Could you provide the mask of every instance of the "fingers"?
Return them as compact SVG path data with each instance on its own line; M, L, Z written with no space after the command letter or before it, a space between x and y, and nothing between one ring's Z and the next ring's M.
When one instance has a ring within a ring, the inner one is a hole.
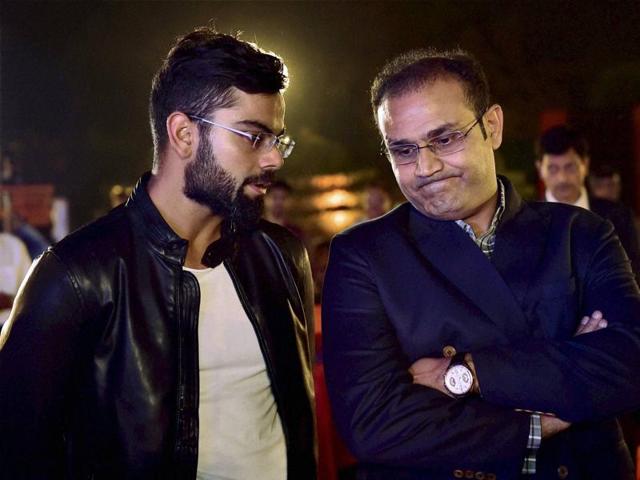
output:
M583 317L574 335L575 336L596 331L607 327L608 323L606 319L603 316L602 312L596 310L589 316Z
M542 438L547 438L552 436L570 427L571 424L556 417L549 416L545 415L541 415L540 419L541 421L541 430Z

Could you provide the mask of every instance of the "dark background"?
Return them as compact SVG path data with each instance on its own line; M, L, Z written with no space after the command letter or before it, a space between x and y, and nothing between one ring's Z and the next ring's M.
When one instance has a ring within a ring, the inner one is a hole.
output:
M499 159L501 170L520 172L529 183L535 182L533 141L539 132L541 112L558 108L569 111L569 119L588 133L593 146L593 162L609 162L622 169L626 201L634 201L632 108L640 103L640 2L479 1L379 2L24 2L2 1L0 8L0 147L17 161L23 182L54 182L59 193L71 198L74 227L107 209L107 191L113 183L131 184L150 166L152 151L146 106L152 77L176 37L212 19L219 30L228 33L243 30L243 37L283 56L289 68L292 83L286 95L288 129L299 144L282 173L289 177L375 168L389 176L369 110L368 89L373 76L388 58L407 49L432 45L443 47L460 46L472 52L486 68L494 98L505 110L505 140Z

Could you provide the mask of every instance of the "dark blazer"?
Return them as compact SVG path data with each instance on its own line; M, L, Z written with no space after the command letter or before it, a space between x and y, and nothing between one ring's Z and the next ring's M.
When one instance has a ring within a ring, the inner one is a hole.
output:
M324 286L323 325L326 376L337 426L360 463L359 478L384 479L519 478L529 433L530 415L515 409L555 413L574 426L543 443L538 455L538 478L558 478L559 467L570 478L633 479L631 462L614 416L640 406L640 295L628 261L610 223L582 209L560 204L524 203L505 178L507 207L497 231L494 257L490 261L455 222L431 220L406 203L385 216L349 229L334 238ZM413 383L407 368L420 357L441 357L445 345L473 355L482 395L455 400L437 391ZM573 337L581 317L600 308L609 322L608 328L589 334Z
M610 221L613 225L622 245L630 259L637 280L640 278L640 244L633 214L631 210L623 204L593 197L589 194L589 202L590 210L604 218Z

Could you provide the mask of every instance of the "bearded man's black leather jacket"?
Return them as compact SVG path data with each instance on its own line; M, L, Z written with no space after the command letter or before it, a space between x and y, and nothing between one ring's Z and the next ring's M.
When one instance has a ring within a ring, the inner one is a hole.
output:
M198 338L199 286L194 276L182 269L188 245L169 228L145 191L149 173L141 179L128 202L50 248L33 267L0 338L0 479L46 478L85 479L192 479L196 478L198 437ZM284 432L287 449L287 479L315 479L312 358L313 296L308 256L301 242L282 227L262 221L257 229L227 237L224 248L212 244L203 260L204 264L223 261L259 340Z

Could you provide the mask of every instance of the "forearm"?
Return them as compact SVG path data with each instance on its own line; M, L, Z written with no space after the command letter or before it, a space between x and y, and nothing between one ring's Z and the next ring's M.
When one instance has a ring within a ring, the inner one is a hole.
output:
M563 342L542 341L512 346L495 346L472 353L483 398L496 405L551 413L567 421L576 422L610 417L638 407L640 397L640 381L637 373L640 366L640 349L638 343L626 333L611 327L601 331Z
M524 457L529 430L529 415L488 404L478 397L454 400L432 389L410 383L410 379L397 368L388 369L392 360L386 356L384 372L373 357L381 358L381 350L371 351L372 357L364 363L354 358L347 360L335 351L332 339L325 339L325 370L336 422L350 448L360 461L387 464L402 464L408 467L428 467L435 464L456 468L460 466L460 459L467 461L469 468L498 469L497 465L519 471Z

